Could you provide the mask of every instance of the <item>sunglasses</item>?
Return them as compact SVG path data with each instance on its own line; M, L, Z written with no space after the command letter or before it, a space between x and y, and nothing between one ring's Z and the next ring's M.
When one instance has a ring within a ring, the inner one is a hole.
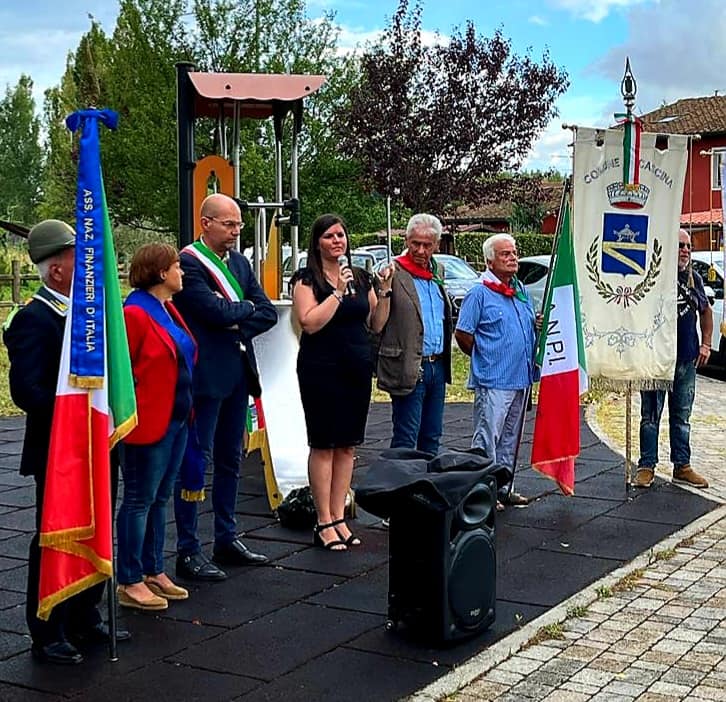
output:
M691 247L692 248L690 243L683 242L679 242L678 246L680 250L681 249L684 249L691 250Z

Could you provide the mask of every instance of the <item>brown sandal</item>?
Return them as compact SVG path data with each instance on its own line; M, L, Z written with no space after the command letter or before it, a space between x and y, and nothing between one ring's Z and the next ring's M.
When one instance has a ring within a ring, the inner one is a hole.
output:
M151 611L164 610L168 608L168 603L166 599L155 594L150 598L146 600L141 600L136 598L126 591L125 586L119 586L117 589L118 602L120 606L128 608Z

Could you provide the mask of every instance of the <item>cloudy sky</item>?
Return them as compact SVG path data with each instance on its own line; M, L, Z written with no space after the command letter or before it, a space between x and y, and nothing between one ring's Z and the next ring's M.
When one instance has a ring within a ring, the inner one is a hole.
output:
M619 86L628 55L638 84L637 114L683 97L726 94L726 2L722 0L448 0L423 0L423 23L425 30L446 35L470 19L484 37L500 28L519 54L528 51L538 59L546 49L556 65L566 68L571 80L571 87L558 103L559 113L535 145L527 166L569 171L568 133L560 128L563 123L605 127L612 122L612 113L621 108ZM39 99L44 89L59 82L68 52L75 48L82 33L88 30L91 14L109 34L113 29L118 9L117 0L3 0L0 4L0 89L16 83L21 73L29 74L34 80ZM334 11L344 45L354 47L377 35L397 6L397 0L308 0L308 16L315 17L326 11Z

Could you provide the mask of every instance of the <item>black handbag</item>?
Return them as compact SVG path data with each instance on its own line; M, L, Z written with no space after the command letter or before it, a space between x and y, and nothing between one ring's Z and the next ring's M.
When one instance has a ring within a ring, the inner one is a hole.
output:
M316 523L316 512L309 485L303 487L291 490L277 508L277 516L282 526L290 529L299 530L309 530L313 528Z

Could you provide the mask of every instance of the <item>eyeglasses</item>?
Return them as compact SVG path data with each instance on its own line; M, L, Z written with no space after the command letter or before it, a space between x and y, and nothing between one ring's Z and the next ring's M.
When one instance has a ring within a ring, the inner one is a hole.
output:
M681 249L691 250L692 246L690 243L683 242L679 242L678 246L680 250Z
M498 251L497 250L496 255L502 258L518 258L518 253L515 251Z
M206 219L211 220L217 221L224 227L230 229L243 229L245 225L244 221L236 220L221 220L213 216L207 216Z

